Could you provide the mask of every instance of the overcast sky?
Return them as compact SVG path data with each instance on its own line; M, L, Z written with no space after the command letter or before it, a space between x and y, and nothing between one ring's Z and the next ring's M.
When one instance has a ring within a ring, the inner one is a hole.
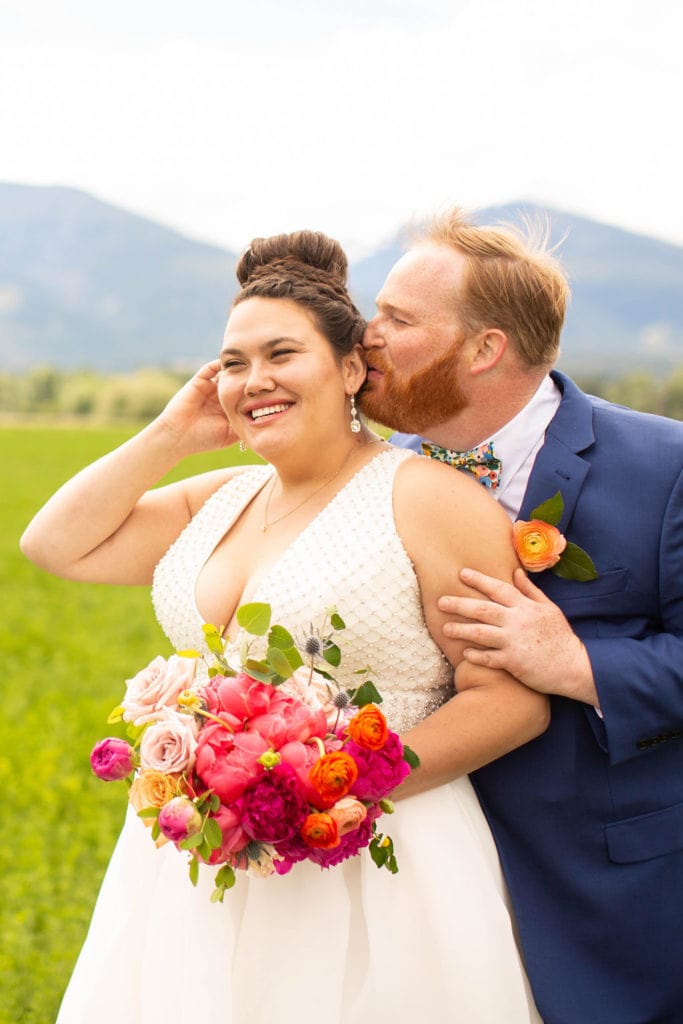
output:
M0 181L70 185L203 239L237 250L253 236L306 226L329 231L357 254L389 237L405 220L452 201L472 207L515 200L532 200L683 244L681 105L683 94L681 0L346 0L333 3L317 0L118 0L110 5L91 0L0 0Z

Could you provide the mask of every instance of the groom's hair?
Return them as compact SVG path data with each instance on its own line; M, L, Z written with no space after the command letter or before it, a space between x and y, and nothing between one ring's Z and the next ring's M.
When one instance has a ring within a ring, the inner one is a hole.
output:
M512 225L478 226L461 209L456 207L434 217L419 233L415 241L448 245L463 254L467 263L458 296L458 317L468 333L477 333L487 328L499 328L509 336L527 365L553 365L559 354L560 336L570 292L566 276L549 245L549 230L547 222L540 225L526 223L524 231Z
M346 286L348 264L345 253L338 242L319 232L303 230L291 233L254 239L240 257L235 271L241 288L233 302L233 306L253 297L285 299L295 302L312 315L319 330L328 340L338 360L361 343L366 324L364 319L353 303Z

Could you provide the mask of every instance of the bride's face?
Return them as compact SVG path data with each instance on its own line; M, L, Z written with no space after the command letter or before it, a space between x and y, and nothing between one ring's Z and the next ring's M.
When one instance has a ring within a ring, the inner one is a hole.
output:
M229 316L220 357L221 367L218 382L219 400L236 434L255 451L270 461L280 452L291 452L291 446L304 441L312 450L337 438L348 428L348 396L359 389L365 371L361 354L357 350L338 361L328 340L318 330L312 317L305 309L290 300L251 298L237 305Z

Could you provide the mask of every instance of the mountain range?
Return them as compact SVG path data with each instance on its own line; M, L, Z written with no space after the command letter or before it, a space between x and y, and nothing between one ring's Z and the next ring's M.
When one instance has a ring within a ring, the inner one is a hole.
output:
M234 252L197 241L75 189L0 183L0 371L21 372L41 364L63 369L87 367L101 371L124 371L144 365L194 367L217 352L229 304L236 288ZM639 368L661 375L683 362L683 248L562 211L520 203L481 210L477 219L486 223L546 219L572 286L572 300L563 336L560 366L572 373L609 373L615 376ZM368 317L374 312L374 298L389 269L405 248L404 230L369 255L350 264L350 285L358 306Z

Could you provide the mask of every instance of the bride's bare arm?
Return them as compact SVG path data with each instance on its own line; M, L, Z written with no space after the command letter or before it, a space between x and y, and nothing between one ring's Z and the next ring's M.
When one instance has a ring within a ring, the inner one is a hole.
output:
M128 442L81 471L56 492L28 525L20 544L27 557L51 573L71 579L94 582L150 584L154 566L203 501L234 471L221 469L151 491L155 484L185 456L226 446L236 440L217 400L214 378L220 364L216 361L206 364L171 400L162 414Z
M456 671L456 696L402 737L418 754L422 763L395 795L411 795L472 771L527 742L545 730L549 721L549 702L505 672L472 665L461 659L465 642L446 639L441 632L445 617L438 609L439 587L447 581L464 595L469 592L459 578L460 567L474 563L489 575L509 581L517 564L511 540L511 523L502 510L477 482L447 466L419 458L405 463L397 475L395 493L396 525L416 568L428 629Z

